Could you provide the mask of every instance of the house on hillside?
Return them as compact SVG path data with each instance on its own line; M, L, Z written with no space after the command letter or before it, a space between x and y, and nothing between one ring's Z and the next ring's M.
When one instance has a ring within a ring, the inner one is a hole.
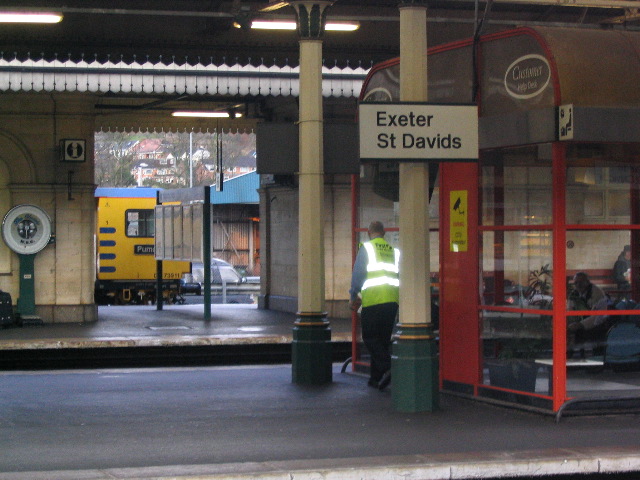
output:
M226 167L223 172L225 181L235 177L256 171L256 154L254 150L248 155L244 155L233 158L234 166ZM202 164L212 179L215 178L216 165L212 163Z
M162 160L154 159L145 161L138 161L133 164L131 169L131 173L135 180L138 186L151 185L185 185L186 181L178 172L174 164Z
M175 158L170 152L165 140L159 139L145 139L140 141L131 148L134 160L131 170L131 172L138 186L143 186L147 180L155 184L161 184L170 185L174 184L185 185L185 180L178 175Z
M256 154L254 150L251 154L237 157L235 160L235 164L232 168L225 169L224 174L225 181L226 180L248 173L256 171Z
M135 144L131 149L134 160L138 161L138 160L142 161L158 159L157 160L165 159L170 155L166 142L162 139L143 139Z

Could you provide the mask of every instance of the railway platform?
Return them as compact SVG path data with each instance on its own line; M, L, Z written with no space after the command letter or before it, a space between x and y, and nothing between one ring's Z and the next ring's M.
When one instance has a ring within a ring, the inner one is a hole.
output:
M165 305L158 311L154 305L142 306L100 306L98 310L98 321L89 323L57 323L0 329L0 350L35 350L40 349L173 346L272 344L290 343L296 315L291 313L262 310L251 304L213 304L211 311L211 320L205 321L202 304L187 305ZM351 319L330 318L333 341L351 342Z
M291 383L291 365L255 365L141 369L137 368L27 371L0 371L0 480L197 480L362 480L395 480L541 478L600 480L604 478L631 479L640 473L640 415L568 417L558 424L550 417L442 394L437 412L396 413L392 404L393 383L385 392L368 387L364 376L344 371L335 363L332 383L320 386L299 386ZM186 345L261 342L289 342L295 314L261 311L245 304L214 308L211 322L202 322L201 305L182 305L156 311L154 307L101 307L99 322L92 324L61 324L0 330L0 347L5 355L9 349L94 348L100 342L114 346ZM333 341L350 339L350 321L336 319L331 323Z
M442 394L438 412L398 413L392 407L392 385L383 393L366 385L366 378L340 370L335 364L332 383L320 386L292 385L290 365L137 369L103 369L72 371L0 372L0 447L0 480L374 480L515 479L552 478L556 480L635 480L640 469L639 416L568 417L557 425L552 418Z
M212 304L211 320L204 320L204 306L200 304L166 305L159 311L154 305L136 306L99 306L98 321L86 323L72 322L19 326L0 330L0 370L56 368L75 368L147 366L222 365L262 363L290 363L292 334L296 315L291 313L262 310L251 304ZM351 319L330 318L334 361L343 361L351 356Z

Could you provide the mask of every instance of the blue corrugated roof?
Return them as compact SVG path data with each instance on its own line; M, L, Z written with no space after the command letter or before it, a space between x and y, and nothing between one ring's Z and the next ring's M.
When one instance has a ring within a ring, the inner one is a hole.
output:
M211 198L210 200L212 204L255 204L259 203L259 196L257 191L259 187L259 176L257 172L251 172L233 178L224 182L222 192L215 191L214 187L211 188Z
M211 191L210 200L212 204L255 204L259 203L259 196L257 191L259 187L259 175L256 171L238 176L224 182L223 187L223 191L219 192L215 191L215 187L211 187ZM126 188L104 187L98 187L95 191L95 197L124 198L156 198L156 192L162 189L147 187L134 187ZM203 187L193 187L201 189Z
M127 188L123 187L99 187L95 189L94 197L121 198L156 198L156 193L160 190L159 188L145 187L131 187Z

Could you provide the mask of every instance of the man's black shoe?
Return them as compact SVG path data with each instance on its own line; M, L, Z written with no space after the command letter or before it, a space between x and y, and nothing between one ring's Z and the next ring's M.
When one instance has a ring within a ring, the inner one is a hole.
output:
M390 384L391 380L391 372L387 371L382 377L379 383L378 384L378 388L381 392L382 391Z
M378 388L379 385L378 382L373 379L369 379L368 381L368 385L369 387Z

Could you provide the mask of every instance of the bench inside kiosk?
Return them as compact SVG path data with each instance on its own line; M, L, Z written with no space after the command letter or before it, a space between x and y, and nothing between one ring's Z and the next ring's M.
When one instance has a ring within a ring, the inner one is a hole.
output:
M464 104L478 101L480 162L440 163L432 204L439 234L432 246L432 262L439 308L440 387L445 391L552 413L575 414L640 405L640 87L640 32L557 28L521 28L429 49L429 102ZM374 216L393 224L393 168L364 166L365 174L354 189L354 232ZM361 101L398 102L399 63L396 59L374 67L364 84ZM452 222L454 199L462 193L467 199L467 250L458 249L452 235L461 235ZM374 200L381 191L388 201ZM614 263L617 269L623 278L614 278Z

